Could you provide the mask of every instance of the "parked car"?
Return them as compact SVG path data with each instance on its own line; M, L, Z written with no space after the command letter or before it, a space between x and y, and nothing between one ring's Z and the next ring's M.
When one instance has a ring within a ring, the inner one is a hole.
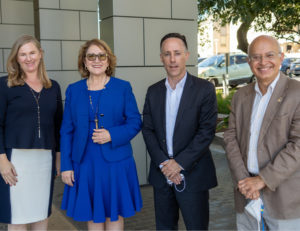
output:
M202 57L198 57L198 64L206 59L207 58Z
M290 70L290 74L293 75L298 75L296 76L300 75L300 59L297 59L297 60L292 63L291 62Z
M291 63L297 60L297 58L289 57L288 58L284 58L284 59L281 65L281 69L280 70L287 75L291 74L290 73L290 69Z
M253 82L254 78L250 68L247 62L247 54L230 54L230 60L228 68L229 80L229 84L231 87L235 87L239 84ZM198 64L198 77L204 78L211 82L216 86L222 85L223 74L226 74L225 58L224 54L214 56L210 57Z

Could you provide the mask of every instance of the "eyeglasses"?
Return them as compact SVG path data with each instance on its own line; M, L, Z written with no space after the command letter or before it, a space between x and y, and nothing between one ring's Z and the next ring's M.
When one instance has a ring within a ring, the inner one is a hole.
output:
M97 58L101 61L105 61L106 60L108 56L107 54L103 54L99 53L100 54L89 53L91 54L86 54L86 58L90 61L95 61L97 57L99 57Z
M249 59L254 62L259 62L263 59L261 58L264 58L264 60L269 61L273 61L277 56L281 55L281 52L277 53L273 52L269 52L271 53L268 53L264 55L249 55Z

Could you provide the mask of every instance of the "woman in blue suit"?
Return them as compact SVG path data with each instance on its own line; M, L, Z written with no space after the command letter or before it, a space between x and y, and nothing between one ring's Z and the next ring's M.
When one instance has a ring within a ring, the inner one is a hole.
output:
M85 43L80 49L78 63L79 71L84 79L72 84L67 88L64 115L61 130L61 160L62 180L66 184L61 208L67 210L67 215L78 221L87 221L89 230L100 230L109 229L120 230L124 229L124 222L123 218L133 216L135 212L141 210L142 202L135 163L133 158L130 140L134 138L141 128L141 117L129 82L111 76L116 64L116 59L107 44L103 40L93 39Z

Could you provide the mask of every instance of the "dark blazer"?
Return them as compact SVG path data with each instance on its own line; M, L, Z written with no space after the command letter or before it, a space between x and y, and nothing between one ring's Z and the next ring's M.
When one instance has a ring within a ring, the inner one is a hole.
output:
M135 98L129 82L113 77L111 77L102 93L99 101L100 125L109 131L112 141L101 145L102 152L106 160L111 162L125 159L132 156L132 149L130 141L141 130L141 116L138 110ZM61 171L72 170L72 161L80 163L84 154L85 149L87 142L89 127L89 101L86 78L71 85L67 88L65 106L62 125L60 130L61 136Z
M215 90L213 85L207 81L193 76L188 73L181 99L175 125L173 139L173 153L175 161L181 165L184 169L183 174L185 175L187 191L196 191L207 190L217 185L216 173L209 146L214 136L217 118L217 108ZM166 93L165 78L157 83L149 87L146 97L143 113L143 126L142 130L147 149L151 157L151 161L149 177L149 182L155 187L162 187L167 185L166 180L159 167L160 164L169 158L166 143L166 116L165 112L166 106Z

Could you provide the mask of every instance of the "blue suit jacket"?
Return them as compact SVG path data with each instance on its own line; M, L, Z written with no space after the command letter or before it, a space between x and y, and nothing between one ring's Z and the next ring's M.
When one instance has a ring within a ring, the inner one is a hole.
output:
M101 95L99 106L99 112L101 115L99 124L109 131L112 141L101 145L102 152L106 161L119 161L132 156L132 149L130 141L141 130L141 116L138 110L135 98L132 92L130 83L126 81L111 77ZM65 107L64 111L63 120L60 132L61 136L61 171L73 170L72 161L80 163L83 157L88 138L89 126L89 98L87 89L86 78L68 86L66 93Z

